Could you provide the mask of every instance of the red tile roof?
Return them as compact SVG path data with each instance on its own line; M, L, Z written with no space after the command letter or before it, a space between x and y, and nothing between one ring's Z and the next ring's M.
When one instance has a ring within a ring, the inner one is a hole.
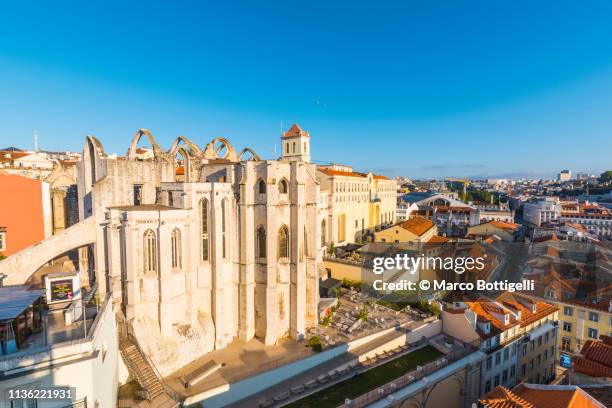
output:
M297 124L293 124L289 130L284 133L283 138L291 138L305 136L305 137L309 137L309 133L300 128L301 127Z
M434 227L434 223L424 218L416 216L398 224L397 225L404 229L405 229L414 234L420 236Z
M573 362L574 371L580 373L593 377L612 377L612 339L608 336L602 336L602 341L588 340L583 346L579 355L574 357Z

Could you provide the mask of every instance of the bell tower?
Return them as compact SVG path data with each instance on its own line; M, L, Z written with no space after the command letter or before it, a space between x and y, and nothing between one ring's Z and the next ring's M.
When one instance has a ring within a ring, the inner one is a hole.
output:
M281 138L282 152L282 159L290 161L299 161L309 163L310 161L310 137L308 133L300 128L298 124L293 124L289 130L285 132Z

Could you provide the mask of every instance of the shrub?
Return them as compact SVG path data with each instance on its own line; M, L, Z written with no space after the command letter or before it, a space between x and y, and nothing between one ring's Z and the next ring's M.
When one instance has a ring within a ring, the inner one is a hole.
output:
M308 342L308 346L312 348L315 351L320 352L322 349L322 344L321 340L319 336L314 336L310 338Z

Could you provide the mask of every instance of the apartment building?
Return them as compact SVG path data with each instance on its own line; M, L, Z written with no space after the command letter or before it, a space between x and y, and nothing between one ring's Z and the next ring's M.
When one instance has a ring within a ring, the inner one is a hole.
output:
M480 350L487 354L481 369L480 392L485 393L500 385L511 388L518 383L527 379L533 382L547 382L554 373L556 347L556 331L557 308L550 304L514 294L504 293L494 299L482 297L475 301L455 301L442 312L443 332L460 339L472 341L480 340ZM536 353L541 353L539 362Z
M548 198L532 202L527 202L523 204L523 219L529 223L536 226L540 226L544 223L558 220L560 218L562 209L560 202L555 198Z
M327 192L329 203L329 212L325 221L326 243L342 244L354 242L363 242L366 236L384 226L394 223L396 218L397 194L397 182L384 176L374 174L354 172L351 166L333 164L317 167L317 179L320 184L320 192Z
M574 353L578 353L588 340L596 340L602 335L612 335L612 300L606 299L594 302L575 300L565 300L555 301L560 309L560 330L559 347L563 352Z

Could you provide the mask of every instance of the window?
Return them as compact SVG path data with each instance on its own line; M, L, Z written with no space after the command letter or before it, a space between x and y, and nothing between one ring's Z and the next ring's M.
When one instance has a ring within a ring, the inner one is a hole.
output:
M571 339L567 337L562 337L561 341L562 339L561 349L565 351L570 351L571 349Z
M292 144L292 153L295 153L296 151L296 144L294 141Z
M279 183L278 187L280 195L281 194L287 194L288 192L288 184L286 180L284 179L282 179Z
M572 330L572 324L568 322L563 322L563 330L566 332L571 332Z
M548 358L548 350L545 350L544 353L544 360L547 360Z
M2 251L6 250L6 232L0 232L0 251Z
M597 339L598 337L598 330L593 328L588 328L588 337L593 339Z
M498 375L497 374L494 378L494 386L498 387L497 386L499 385L500 376Z
M278 258L289 258L289 253L288 240L289 234L287 226L282 226L279 231L278 238Z
M505 383L507 382L508 378L508 370L504 370L502 374L502 382Z
M260 179L258 183L258 193L261 194L266 194L266 184L263 179Z
M181 234L180 229L176 228L172 231L171 240L171 253L172 269L179 269L182 267L181 250Z
M512 365L510 369L510 378L514 378L515 376L516 366L514 365Z
M199 204L200 222L200 237L201 241L200 246L201 261L209 261L209 247L208 224L209 204L207 198L201 199Z
M144 187L140 184L137 184L133 185L133 205L138 206L142 204L142 187Z
M599 320L599 313L595 312L589 312L589 320L594 322L598 322Z
M573 311L572 307L566 306L564 308L564 314L567 316L571 316L573 315Z
M485 393L489 392L491 389L491 380L487 380L486 382L485 389Z
M542 336L539 336L537 340L538 344L538 347L542 345Z
M256 238L257 257L262 258L266 258L266 234L265 229L262 225L257 229Z
M322 220L321 225L321 247L324 247L326 244L326 221L324 220Z
M486 369L489 370L492 368L492 358L490 355L487 359L486 364Z
M227 217L226 213L227 209L227 199L223 199L221 203L221 229L222 251L222 258L225 259L227 258L227 253L226 232L226 227Z
M510 349L508 348L507 347L504 351L504 361L508 360L509 356Z
M156 241L156 236L154 230L148 229L144 234L144 272L147 273L153 272L154 274L157 270L157 264Z
M497 352L495 355L495 364L498 365L500 364L501 360L501 352Z
M526 373L526 364L522 364L521 370L523 377Z

